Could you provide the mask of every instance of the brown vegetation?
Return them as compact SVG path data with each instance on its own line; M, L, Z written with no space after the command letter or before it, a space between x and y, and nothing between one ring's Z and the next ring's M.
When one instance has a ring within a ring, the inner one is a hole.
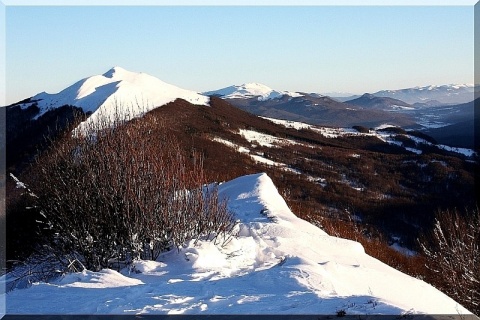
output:
M437 214L433 230L424 236L421 241L421 246L426 257L426 264L431 273L430 282L442 290L456 300L462 302L463 305L476 314L480 314L480 214L478 208L473 210L468 210L463 213L457 210L449 211L442 211Z
M67 265L76 260L92 271L111 266L114 261L127 263L136 258L156 259L161 252L183 245L186 241L203 237L210 239L228 237L235 223L232 215L227 211L225 199L219 199L214 186L208 187L203 168L203 159L197 152L185 153L174 138L163 131L164 124L154 116L140 121L132 121L125 125L118 121L109 127L99 124L72 135L69 131L37 160L30 184L36 198L35 203L41 211L44 228L50 236L49 247Z

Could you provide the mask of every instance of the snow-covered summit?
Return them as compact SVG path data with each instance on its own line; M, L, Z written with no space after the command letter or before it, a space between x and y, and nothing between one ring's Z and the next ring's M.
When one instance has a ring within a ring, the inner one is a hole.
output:
M263 173L240 177L219 186L220 196L229 198L228 206L238 218L238 236L224 245L203 241L192 241L180 249L165 253L156 261L137 261L134 266L138 273L120 272L109 270L71 274L51 283L37 283L27 289L17 289L6 295L7 314L56 314L60 313L81 314L201 313L210 314L335 314L343 310L347 315L372 314L391 314L400 315L421 313L434 314L468 314L466 310L453 300L423 281L408 276L367 255L360 243L330 236L315 226L297 217L293 214L269 177ZM77 305L70 301L83 301Z
M133 117L174 100L180 98L197 105L208 105L209 98L193 91L183 89L164 82L159 79L148 74L128 71L120 67L114 67L101 75L95 75L81 80L66 88L58 93L52 94L43 92L36 95L27 102L19 105L25 108L36 102L40 110L39 116L52 109L67 105L79 107L85 111L94 113L91 118L98 114L111 115L115 112L126 113Z
M126 78L130 76L136 77L135 76L139 73L131 72L121 67L117 66L116 66L114 67L113 67L102 75L105 77L110 78L117 77L125 79Z
M452 91L460 89L465 89L469 90L474 89L474 85L472 84L446 84L442 85L436 85L422 86L424 87L418 86L417 86L412 89L417 89L421 91L426 90L430 91L435 90L441 90Z
M268 100L278 98L284 95L288 95L292 97L297 97L303 95L297 92L283 91L278 91L271 88L263 84L257 83L247 83L240 85L234 85L217 90L212 91L204 92L205 95L217 95L225 99L243 99L256 98L259 100Z

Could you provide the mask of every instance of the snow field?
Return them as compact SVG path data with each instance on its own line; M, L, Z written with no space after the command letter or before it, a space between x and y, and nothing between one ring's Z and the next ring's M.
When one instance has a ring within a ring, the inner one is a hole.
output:
M50 283L36 283L28 289L18 289L6 294L7 314L142 314L146 313L267 314L333 314L342 309L348 314L401 314L406 313L455 314L469 313L454 301L424 282L408 276L367 255L360 244L352 241L329 236L324 231L297 217L292 213L270 179L266 174L255 174L238 178L219 186L220 196L229 198L229 207L238 217L237 236L225 245L204 241L190 242L180 249L164 253L157 261L135 261L133 270L103 270L97 273L86 271L67 275Z

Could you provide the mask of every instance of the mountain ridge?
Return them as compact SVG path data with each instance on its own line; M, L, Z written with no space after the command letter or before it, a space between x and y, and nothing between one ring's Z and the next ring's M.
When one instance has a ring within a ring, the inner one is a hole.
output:
M327 96L303 93L301 96L294 97L286 95L274 99L260 100L254 97L241 99L233 98L225 100L237 107L248 112L261 116L287 120L305 122L310 124L341 127L350 127L356 125L360 125L370 127L375 127L385 123L402 126L410 126L415 124L413 120L408 116L399 113L395 114L381 110L370 110L337 101Z
M436 100L443 104L459 104L469 102L474 100L474 90L479 87L472 84L444 84L442 85L416 86L416 87L393 90L382 90L374 93L376 96L393 98L398 99L410 104L417 103L427 103Z
M173 86L169 88L177 90L181 88L166 83L155 77L143 72L135 72L129 71L119 66L114 66L102 74L88 77L76 82L72 85L55 94L41 92L27 99L11 104L28 106L28 102L32 103L47 100L46 106L55 107L64 102L74 101L72 105L80 107L87 112L93 112L95 103L85 104L79 101L95 92L97 88L110 92L122 85L121 83L113 84L114 80L123 81L131 83L142 82L138 79L149 77L154 78L160 86ZM471 84L444 84L440 85L417 86L399 89L387 89L378 91L372 94L378 97L387 97L401 100L409 104L420 103L428 104L438 99L438 103L449 104L458 104L473 101L473 91L478 87ZM205 91L199 95L213 95L231 99L246 99L254 97L261 100L268 100L278 98L284 95L292 97L297 97L305 95L322 96L327 94L313 93L275 90L264 84L256 82L251 82L240 85L232 85L219 89ZM339 97L331 97L335 99L340 98L340 101L352 100L361 96L342 93ZM204 98L196 97L192 102L204 104ZM181 89L193 95L199 93L189 90ZM437 98L437 95L443 95L445 99ZM331 91L328 96L335 94ZM42 102L39 106L42 110ZM104 84L108 86L103 88Z
M454 125L457 118L450 116L463 111L455 109L449 112L439 100L423 100L412 105L397 98L400 93L444 91L455 97L455 90L471 91L476 87L467 84L453 85L435 85L395 90L386 90L364 95L355 99L342 102L330 97L315 93L279 91L262 84L253 82L240 85L233 85L219 90L203 92L227 100L237 107L254 114L265 117L304 122L317 125L343 127L362 126L371 128L386 124L400 126L404 128L426 130ZM110 118L117 117L127 120L139 116L152 109L180 98L198 105L208 105L209 100L207 96L166 83L157 78L142 72L132 72L117 66L101 74L82 79L54 94L43 92L9 106L31 111L39 109L32 119L37 119L48 111L67 105L81 108L84 113L93 115L87 118L80 126L82 130L95 123L102 117ZM455 142L456 137L453 130L448 129L451 138L444 140L451 144ZM473 142L454 144L461 147L474 146ZM395 96L394 98L377 96L382 92ZM474 141L471 129L467 141ZM434 133L439 137L444 136L438 129Z

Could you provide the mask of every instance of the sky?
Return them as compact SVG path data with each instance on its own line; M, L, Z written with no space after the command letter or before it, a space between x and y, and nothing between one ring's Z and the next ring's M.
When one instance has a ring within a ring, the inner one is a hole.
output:
M31 5L27 2L21 5L6 5L5 10L5 46L6 104L14 103L43 91L54 94L81 79L105 72L114 66L120 66L128 70L148 73L176 86L200 92L219 89L230 85L257 82L279 90L327 93L338 92L360 93L436 84L473 83L474 5L452 6L371 6L310 6L232 6L228 5L134 6L119 5L103 6L73 6Z

